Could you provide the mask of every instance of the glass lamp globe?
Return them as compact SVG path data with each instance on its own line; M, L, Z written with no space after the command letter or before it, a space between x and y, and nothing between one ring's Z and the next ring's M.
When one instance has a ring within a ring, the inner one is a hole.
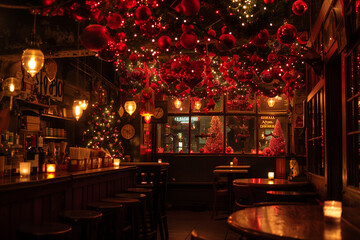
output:
M175 108L179 109L181 107L182 103L179 99L175 99L174 104Z
M196 100L194 103L194 109L198 111L201 109L202 104L200 100Z
M275 99L273 98L268 98L267 102L269 107L272 107L270 108L274 107L275 103Z
M73 116L77 121L78 121L82 115L83 111L83 109L81 105L81 101L79 100L75 100L73 104L73 110L72 108Z
M41 50L37 49L25 49L22 56L22 64L25 70L33 77L40 71L44 64L44 55Z
M82 110L86 110L88 106L88 100L84 100L80 101L80 104L82 108Z
M124 105L125 111L131 116L136 110L136 102L134 101L126 101Z
M19 94L20 93L22 84L21 85L21 80L17 78L13 77L9 77L4 80L2 86L4 92L6 96L15 96Z

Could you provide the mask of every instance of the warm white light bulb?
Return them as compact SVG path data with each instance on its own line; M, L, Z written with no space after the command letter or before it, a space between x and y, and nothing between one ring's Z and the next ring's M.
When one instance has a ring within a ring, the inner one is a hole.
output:
M28 65L29 69L33 70L33 68L34 70L36 66L36 62L34 58L33 57L28 61Z
M15 86L12 82L9 86L9 90L10 92L14 92L15 90Z

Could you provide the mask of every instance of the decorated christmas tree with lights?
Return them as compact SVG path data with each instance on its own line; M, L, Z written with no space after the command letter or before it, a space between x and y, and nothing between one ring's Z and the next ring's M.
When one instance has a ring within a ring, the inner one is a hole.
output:
M223 152L223 127L219 117L217 116L213 116L211 120L210 127L207 134L211 136L207 137L206 143L204 147L204 152L207 153L219 153Z
M92 105L92 109L88 116L88 128L84 133L83 140L85 143L87 148L97 149L101 149L108 153L113 158L122 157L123 153L123 148L121 142L119 138L119 131L116 125L117 121L117 116L114 111L112 104L102 103L104 104L98 103Z
M283 132L279 121L277 118L275 125L274 132L273 130L272 136L269 143L269 147L272 152L272 155L276 156L285 154L286 150L286 147Z

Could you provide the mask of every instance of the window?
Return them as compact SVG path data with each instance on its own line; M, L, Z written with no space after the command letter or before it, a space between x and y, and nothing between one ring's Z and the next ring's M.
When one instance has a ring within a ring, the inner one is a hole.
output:
M278 154L282 155L286 153L288 132L287 128L288 120L287 112L288 108L288 102L285 95L275 97L270 99L262 96L254 97L248 95L235 97L223 96L215 100L215 107L206 114L203 111L208 99L191 98L187 97L183 99L168 98L168 119L167 123L157 124L157 153L182 153L187 154L192 153L233 154L263 154L262 150L271 146L280 146Z
M347 77L346 88L347 110L347 160L348 185L359 187L360 177L360 169L359 171L360 163L360 112L359 110L360 104L360 47L359 45L355 50L349 57L347 60Z
M319 175L324 176L325 172L325 158L324 135L324 90L322 87L307 103L307 142L309 165L309 171L315 174Z

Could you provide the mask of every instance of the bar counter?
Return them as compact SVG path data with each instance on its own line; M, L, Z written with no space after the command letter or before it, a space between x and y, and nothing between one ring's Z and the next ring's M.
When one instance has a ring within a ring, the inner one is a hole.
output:
M28 178L21 178L17 176L6 177L0 178L0 230L2 239L16 239L16 229L20 223L37 223L58 221L58 212L71 209L86 209L88 203L95 202L121 192L127 188L135 185L136 166L120 166L74 172L65 172L47 173L35 175Z

